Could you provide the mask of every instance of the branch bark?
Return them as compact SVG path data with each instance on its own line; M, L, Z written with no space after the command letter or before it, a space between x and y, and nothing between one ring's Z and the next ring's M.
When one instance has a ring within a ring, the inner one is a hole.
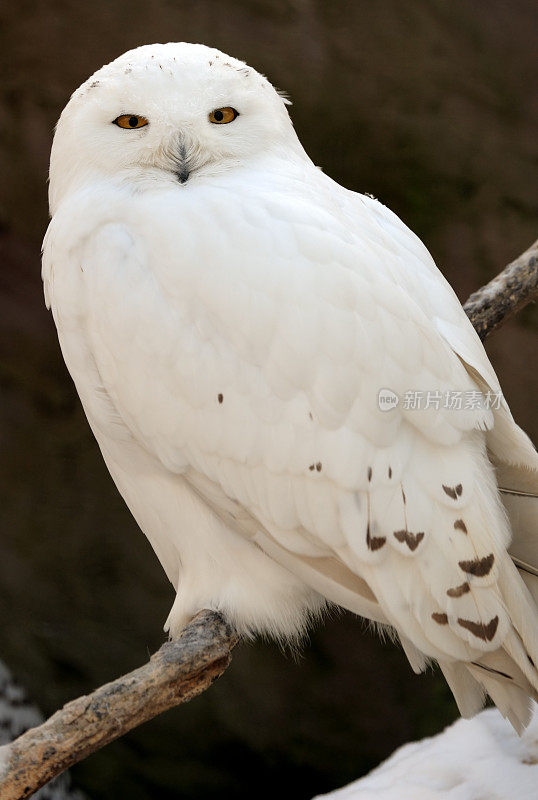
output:
M28 731L11 743L0 748L0 800L24 800L61 772L130 730L166 710L189 700L207 689L225 670L231 659L231 651L239 637L218 613L205 610L197 614L176 642L165 643L144 666L69 703L41 725ZM528 303L538 298L538 241L489 283L471 295L463 307L482 340Z
M471 295L463 307L482 341L496 329L530 302L538 298L538 239L535 243L510 264L486 285Z
M231 650L238 640L237 635L219 613L205 610L198 613L175 642L167 642L153 655L147 664L99 688L91 694L70 702L41 725L26 732L11 743L0 748L0 800L24 800L61 772L140 724L177 705L188 701L208 688L225 670L231 659Z

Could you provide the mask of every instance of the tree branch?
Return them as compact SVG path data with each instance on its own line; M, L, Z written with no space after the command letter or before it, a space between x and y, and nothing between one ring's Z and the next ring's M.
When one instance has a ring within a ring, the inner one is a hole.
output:
M231 659L231 651L239 637L218 613L205 610L197 614L177 641L165 643L144 666L69 703L41 725L28 731L11 743L0 748L0 800L24 800L61 772L130 730L166 710L189 700L208 688L225 670ZM538 297L538 241L488 284L470 296L464 307L472 323L482 339L528 303Z
M99 688L90 695L81 697L69 703L38 727L30 729L11 743L0 748L0 800L22 800L29 797L42 786L69 767L140 724L177 705L188 701L208 688L225 670L231 659L231 650L238 640L237 635L218 613L204 609L186 627L177 641L164 643L145 665Z
M491 333L530 302L538 298L538 239L534 244L509 265L486 285L471 295L463 307L482 341Z

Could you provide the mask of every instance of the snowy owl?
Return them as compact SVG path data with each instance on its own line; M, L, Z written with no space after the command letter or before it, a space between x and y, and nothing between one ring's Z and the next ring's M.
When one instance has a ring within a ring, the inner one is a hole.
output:
M284 639L296 638L327 604L337 604L394 631L416 671L437 660L464 716L477 712L486 691L519 731L529 721L529 697L538 697L538 617L532 564L538 563L532 495L538 487L538 457L528 438L514 422L484 350L453 291L418 238L379 201L341 187L315 167L296 137L284 99L260 73L228 55L203 45L172 43L139 47L100 69L74 93L59 120L50 159L50 225L44 241L43 272L46 300L54 316L63 355L111 475L137 521L151 543L177 593L165 627L173 638L202 607L220 610L244 636L262 632Z

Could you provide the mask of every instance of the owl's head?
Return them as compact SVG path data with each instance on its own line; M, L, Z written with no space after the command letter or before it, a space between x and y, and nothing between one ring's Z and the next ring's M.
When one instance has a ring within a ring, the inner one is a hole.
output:
M73 95L58 121L51 157L50 182L50 204L52 213L65 195L96 179L116 178L136 187L174 182L185 187L205 176L231 169L261 155L280 151L299 158L305 158L286 109L286 101L263 76L243 63L217 50L199 44L170 43L143 46L128 52L96 72Z

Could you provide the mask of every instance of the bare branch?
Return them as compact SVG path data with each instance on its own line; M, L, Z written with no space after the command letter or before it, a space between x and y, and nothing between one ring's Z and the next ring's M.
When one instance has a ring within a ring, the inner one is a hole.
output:
M41 725L28 731L13 742L0 748L0 800L23 800L64 770L130 730L166 710L189 700L209 687L225 670L231 659L231 651L239 637L217 612L203 610L193 619L176 642L166 643L152 657L148 664L99 688L91 694L72 701ZM482 339L528 303L538 296L538 241L487 285L471 295L464 307L472 323Z
M64 770L130 730L166 710L191 699L209 687L225 670L231 659L231 650L239 638L219 613L205 610L197 614L176 642L166 642L144 666L69 703L38 727L29 730L11 743L0 748L0 797L4 800L23 800Z
M530 302L538 298L538 239L531 247L510 264L486 285L471 295L465 303L464 308L482 341L491 333Z

